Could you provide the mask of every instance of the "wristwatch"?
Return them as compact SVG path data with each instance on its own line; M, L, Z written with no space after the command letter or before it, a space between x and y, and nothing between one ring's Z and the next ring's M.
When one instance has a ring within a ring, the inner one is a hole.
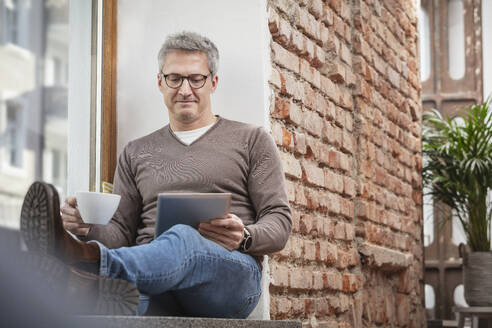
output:
M252 242L252 238L250 233L245 227L244 229L244 237L240 244L239 249L242 252L247 252L248 250L251 246Z

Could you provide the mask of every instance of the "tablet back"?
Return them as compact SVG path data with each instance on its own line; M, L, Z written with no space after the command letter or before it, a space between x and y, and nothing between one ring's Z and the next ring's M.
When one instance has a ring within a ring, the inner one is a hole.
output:
M200 222L208 221L214 218L225 217L230 211L231 193L159 193L158 198L157 215L155 233L155 238L168 229L177 224L186 224L191 226L197 228Z

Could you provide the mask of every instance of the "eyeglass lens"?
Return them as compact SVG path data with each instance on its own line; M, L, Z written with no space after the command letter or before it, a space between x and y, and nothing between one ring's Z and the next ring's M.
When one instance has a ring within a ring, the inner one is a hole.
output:
M193 74L186 77L187 76L182 76L178 74L170 74L165 77L166 83L169 87L173 88L177 88L181 87L182 83L183 83L184 79L187 79L191 87L196 89L199 88L203 87L206 81L207 77L207 76L199 74Z

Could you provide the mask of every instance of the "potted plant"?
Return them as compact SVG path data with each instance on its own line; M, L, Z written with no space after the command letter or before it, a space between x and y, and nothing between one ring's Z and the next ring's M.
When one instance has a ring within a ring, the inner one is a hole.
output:
M422 150L424 162L423 171L423 180L434 200L449 206L458 219L464 230L470 252L466 249L464 245L460 245L460 253L463 258L463 267L465 299L470 306L492 306L492 256L490 239L492 207L490 205L491 199L487 195L492 186L492 114L490 110L490 98L482 104L476 104L466 108L461 117L449 118L444 119L438 111L434 110L424 113L423 142Z

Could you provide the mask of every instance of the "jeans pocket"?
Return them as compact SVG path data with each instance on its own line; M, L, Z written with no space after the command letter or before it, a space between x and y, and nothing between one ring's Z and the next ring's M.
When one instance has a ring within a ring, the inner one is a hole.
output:
M259 300L261 295L261 292L257 293L257 294L247 297L240 308L239 309L234 315L233 317L235 318L239 318L243 319L247 317L254 309L258 303Z

